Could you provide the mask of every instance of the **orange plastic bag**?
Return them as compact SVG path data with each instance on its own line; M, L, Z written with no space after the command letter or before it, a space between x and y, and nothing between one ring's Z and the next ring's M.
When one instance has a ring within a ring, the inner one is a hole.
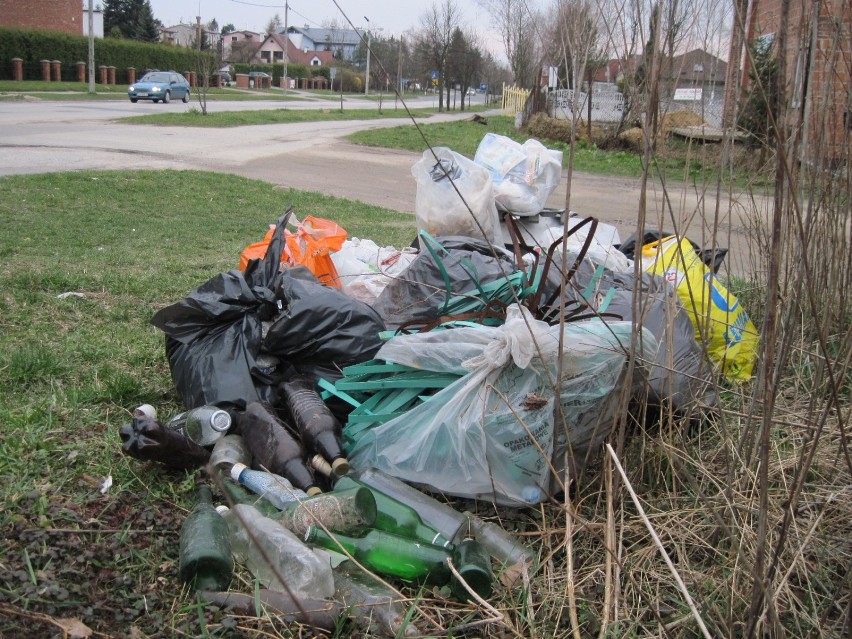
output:
M286 251L288 263L294 266L300 265L305 266L324 284L338 288L342 288L337 271L331 258L331 252L340 250L347 237L347 233L345 229L332 221L311 216L307 216L298 226L296 233L288 233L286 237Z
M269 230L261 241L251 244L244 249L240 255L239 270L244 271L247 266L249 261L253 259L263 259L265 256L276 226L271 224ZM282 262L284 257L282 254Z

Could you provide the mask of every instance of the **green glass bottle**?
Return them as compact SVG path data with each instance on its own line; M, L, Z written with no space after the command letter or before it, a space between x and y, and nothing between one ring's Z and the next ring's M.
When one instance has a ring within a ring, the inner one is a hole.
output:
M336 482L334 487L335 491L361 487L368 489L372 492L375 499L377 511L374 528L387 532L417 540L428 544L452 549L452 542L434 529L424 524L416 510L410 506L360 481L349 476L343 476Z
M441 585L449 583L451 574L447 563L450 553L444 548L427 544L375 529L369 530L365 535L358 537L336 534L332 537L317 526L310 525L304 538L307 543L339 552L342 548L355 558L360 564L377 573L395 577L407 581L415 581Z
M191 585L197 590L227 590L233 571L233 559L231 553L227 524L212 504L212 493L206 485L200 485L198 492L198 502L186 518L181 530L179 552L179 574L182 581Z

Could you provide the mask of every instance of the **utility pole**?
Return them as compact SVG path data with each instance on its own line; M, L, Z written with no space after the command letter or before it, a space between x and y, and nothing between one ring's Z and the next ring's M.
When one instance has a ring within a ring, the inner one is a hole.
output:
M88 0L88 92L94 95L95 91L94 51L94 36L93 29L94 25L93 12L93 0Z
M367 23L367 56L366 63L365 86L365 95L369 95L370 68L371 46L370 21L365 15L364 18Z
M289 51L288 14L289 4L285 0L285 14L284 27L285 35L283 59L284 65L284 83L283 96L286 97L289 82L288 77L288 49Z

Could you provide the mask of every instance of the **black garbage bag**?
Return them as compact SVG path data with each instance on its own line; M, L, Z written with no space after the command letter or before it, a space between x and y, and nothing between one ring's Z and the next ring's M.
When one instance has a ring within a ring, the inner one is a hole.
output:
M453 296L476 291L478 285L499 280L517 270L511 253L500 247L495 248L498 257L494 257L491 247L485 240L460 236L434 237L439 246L428 244L430 240L426 238L420 240L420 252L405 271L387 285L373 305L389 328L396 328L411 322L430 323L442 315L442 307Z
M378 334L384 327L378 315L367 305L353 300L340 291L321 285L308 270L303 268L281 270L280 257L285 241L284 232L288 214L279 220L264 260L251 260L245 271L231 270L213 277L182 300L157 312L150 322L166 334L166 351L174 384L186 409L202 405L232 406L243 409L248 402L259 401L275 406L280 403L277 389L290 365L315 378L322 373L335 374L337 367L370 359L381 345ZM269 353L282 361L275 369L258 362L258 357ZM264 338L264 327L270 328Z

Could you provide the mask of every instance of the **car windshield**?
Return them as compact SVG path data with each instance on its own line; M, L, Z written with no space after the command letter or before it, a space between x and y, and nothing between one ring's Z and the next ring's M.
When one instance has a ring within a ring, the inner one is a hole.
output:
M141 81L146 82L169 82L169 74L165 73L149 73L143 77Z

